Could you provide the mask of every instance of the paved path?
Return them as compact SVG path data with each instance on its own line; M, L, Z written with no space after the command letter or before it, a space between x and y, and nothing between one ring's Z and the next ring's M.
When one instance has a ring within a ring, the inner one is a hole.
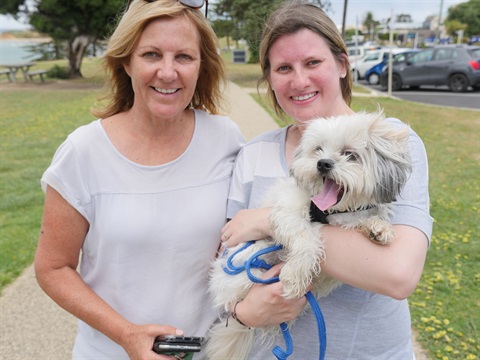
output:
M6 288L0 298L0 360L67 360L71 358L71 351L76 331L76 319L59 307L43 293L36 282L33 267L29 267L24 272L14 283ZM275 129L277 125L263 108L253 100L247 91L232 83L227 91L230 104L229 116L239 125L247 140L258 134L270 130ZM421 350L416 343L417 360L428 359L422 355Z

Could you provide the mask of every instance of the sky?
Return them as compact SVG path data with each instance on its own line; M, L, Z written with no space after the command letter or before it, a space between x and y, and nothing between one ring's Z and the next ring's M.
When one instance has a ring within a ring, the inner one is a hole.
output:
M355 26L357 16L360 25L368 11L372 12L374 19L378 21L390 17L393 8L394 14L409 14L414 22L423 22L427 16L433 15L438 16L442 0L353 0L347 0L347 26ZM343 16L344 0L330 0L332 5L331 9L328 13L338 26L342 25ZM25 25L17 22L10 17L0 15L0 31L3 29L24 29ZM444 19L450 6L465 2L467 0L443 0L442 13L442 19Z
M409 14L414 22L423 22L425 18L431 15L438 16L440 12L441 0L370 0L347 0L347 15L346 22L347 26L355 26L356 22L356 17L358 17L358 23L361 24L366 15L370 11L373 15L374 20L380 21L389 18L393 9L394 15L403 14ZM330 0L332 10L327 13L338 26L342 26L343 16L344 0ZM442 20L446 17L449 6L460 4L468 0L443 0L442 13Z
M8 16L0 14L0 32L3 30L19 30L26 29L28 26L17 21L10 16Z

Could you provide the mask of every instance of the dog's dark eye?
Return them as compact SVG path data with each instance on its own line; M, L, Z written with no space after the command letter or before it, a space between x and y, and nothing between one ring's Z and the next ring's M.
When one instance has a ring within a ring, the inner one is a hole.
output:
M358 159L357 154L351 151L345 151L344 154L346 156L348 161L357 161Z
M323 150L322 147L316 147L315 151L318 152L322 151Z

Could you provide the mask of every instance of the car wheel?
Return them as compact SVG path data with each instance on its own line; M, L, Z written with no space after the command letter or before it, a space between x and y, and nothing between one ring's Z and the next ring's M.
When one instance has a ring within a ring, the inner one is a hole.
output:
M467 90L468 86L468 79L462 74L454 74L449 78L448 85L451 91L456 92L464 92Z
M376 73L372 73L368 76L367 80L370 85L378 85L380 80L380 76Z
M393 91L397 91L401 90L403 83L402 85L402 81L399 75L397 74L393 74L392 77L392 89Z

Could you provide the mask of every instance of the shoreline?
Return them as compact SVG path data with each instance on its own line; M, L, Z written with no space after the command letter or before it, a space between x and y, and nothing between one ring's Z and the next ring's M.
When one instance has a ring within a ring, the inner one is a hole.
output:
M41 43L48 42L52 41L52 39L48 37L35 37L29 38L21 37L23 38L11 37L0 36L0 42L30 42Z

